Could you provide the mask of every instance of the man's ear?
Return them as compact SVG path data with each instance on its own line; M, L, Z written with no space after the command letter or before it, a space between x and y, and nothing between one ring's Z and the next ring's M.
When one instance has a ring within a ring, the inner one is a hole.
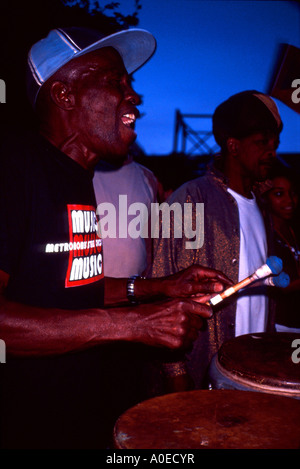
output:
M227 142L227 149L228 153L234 156L238 156L237 155L239 151L239 143L240 143L238 139L234 138L228 138Z
M51 98L57 106L65 110L68 110L73 109L75 101L74 95L73 94L70 88L70 86L60 81L56 81L51 84L50 92Z

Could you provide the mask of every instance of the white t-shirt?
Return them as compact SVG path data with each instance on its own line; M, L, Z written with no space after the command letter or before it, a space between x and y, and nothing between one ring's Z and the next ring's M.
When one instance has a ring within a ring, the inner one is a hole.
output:
M262 265L265 264L267 257L267 245L265 229L263 218L256 201L254 194L252 199L246 198L228 188L228 192L234 197L238 205L240 225L240 251L239 274L239 282L253 273ZM237 336L257 332L264 332L266 328L267 316L267 297L264 295L244 295L237 299L235 334Z
M104 274L108 277L126 277L143 274L150 261L148 245L148 240L146 233L149 223L148 217L151 213L151 203L156 202L157 186L157 181L152 171L134 161L130 160L118 169L109 171L95 171L93 182L97 205L97 212L100 217L100 224L103 243Z

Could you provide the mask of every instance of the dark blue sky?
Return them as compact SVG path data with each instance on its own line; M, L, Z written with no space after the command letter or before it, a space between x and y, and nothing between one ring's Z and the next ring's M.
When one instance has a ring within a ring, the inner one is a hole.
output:
M290 1L196 0L141 0L142 9L139 14L139 27L150 30L156 38L158 45L155 55L146 65L135 74L135 88L143 97L144 102L140 109L145 115L137 124L138 142L147 154L167 154L172 151L174 131L175 109L179 109L183 113L193 113L212 114L216 106L232 94L247 89L267 91L280 43L288 43L300 48L300 5ZM285 126L281 136L280 152L300 152L300 116L285 105L276 100ZM134 0L120 0L120 12L134 11Z

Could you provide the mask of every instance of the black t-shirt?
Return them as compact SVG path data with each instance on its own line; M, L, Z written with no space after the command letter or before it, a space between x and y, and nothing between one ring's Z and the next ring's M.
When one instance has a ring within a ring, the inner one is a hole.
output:
M103 306L103 266L102 241L97 235L96 205L91 174L40 136L26 135L14 141L10 140L1 153L1 194L0 211L1 221L0 244L0 268L11 275L7 291L8 298L24 303L46 307L55 307L71 309Z
M103 306L104 285L101 241L96 232L95 201L91 174L40 136L18 134L18 138L7 138L1 150L0 245L0 269L10 274L7 297L18 302L45 307L58 307L64 309L94 308ZM26 358L16 358L8 354L6 364L1 366L1 446L5 448L43 448L105 448L109 443L114 422L124 410L138 401L140 359L135 345L121 344L111 344L57 356Z

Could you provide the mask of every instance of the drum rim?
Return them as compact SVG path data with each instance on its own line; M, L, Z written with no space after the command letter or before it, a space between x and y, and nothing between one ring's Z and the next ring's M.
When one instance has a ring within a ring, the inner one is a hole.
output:
M234 382L249 388L249 390L256 390L262 392L279 395L291 397L292 396L300 396L300 389L289 387L286 386L290 385L294 385L294 383L283 382L279 383L283 386L275 386L261 382L259 383L252 380L248 378L242 377L239 375L237 370L233 370L229 371L221 365L218 359L216 359L215 362L216 369L227 378Z
M216 354L217 358L216 362L218 366L218 371L223 372L226 377L230 379L235 378L238 383L250 385L250 389L254 386L258 389L267 388L272 392L277 389L285 390L284 393L300 396L300 380L291 376L278 376L266 373L255 376L255 370L250 368L248 369L241 367L232 354L234 349L230 351L230 345L234 343L236 344L240 343L241 347L241 351L245 350L246 345L252 353L255 349L251 348L251 343L254 345L258 339L265 339L265 344L274 344L278 341L284 344L291 344L294 339L300 337L297 334L288 332L256 332L242 335L232 338L223 343ZM256 352L260 352L260 347ZM258 340L257 344L262 343ZM293 351L291 347L291 356Z
M241 416L241 404L247 404L244 409L252 409L253 402L255 409L262 409L264 400L269 398L273 399L274 408L278 407L278 403L282 402L274 399L283 399L285 412L289 415L294 414L292 418L294 422L296 418L298 424L298 418L293 412L293 408L297 409L297 416L299 411L299 407L293 404L291 408L287 401L292 402L293 400L286 397L272 395L250 391L232 390L199 390L180 392L153 397L138 404L129 409L119 416L114 427L113 433L114 449L177 449L181 446L176 445L161 445L160 439L149 445L149 441L144 441L142 445L137 445L138 441L136 434L130 431L135 429L135 423L139 417L148 410L147 407L150 402L154 404L150 413L151 417L150 422L155 428L155 421L153 417L153 413L163 410L164 417L163 422L167 417L174 421L172 428L179 433L177 426L178 423L181 434L182 432L178 418L174 419L173 412L175 408L174 406L180 397L195 396L197 402L201 409L201 402L209 396L214 396L211 403L211 409L217 410L218 410L222 416L223 411L226 418L227 414L226 408L231 407L232 403L228 406L228 396L236 396L234 402L238 403L235 411L235 404L234 403L232 414L229 411L229 417L233 417L232 422L235 423L235 418ZM186 449L206 449L206 445L203 438L197 446L183 446L181 447ZM214 440L210 447L213 449L223 447L219 445L220 439L216 440L217 446L214 446ZM241 449L239 444L235 446L232 442L229 448ZM242 444L242 448L256 448L256 446ZM170 408L164 404L170 399L172 402ZM280 445L276 446L272 446L272 448L286 448ZM189 430L194 427L184 426L184 429ZM138 413L139 408L143 410L142 414ZM297 449L299 444L299 438L297 441ZM170 431L167 435L170 440ZM150 429L154 427L148 427L148 434ZM195 430L200 429L196 425ZM128 446L126 440L131 443ZM256 400L255 395L260 397ZM184 400L181 401L182 406L185 399ZM207 419L207 414L203 417ZM258 415L257 412L252 415ZM282 417L282 409L280 414ZM230 424L227 428L231 428ZM164 437L163 433L163 441L165 441ZM224 429L224 434L227 432ZM220 436L223 436L221 431ZM143 433L143 440L145 440ZM294 446L290 445L289 448Z

